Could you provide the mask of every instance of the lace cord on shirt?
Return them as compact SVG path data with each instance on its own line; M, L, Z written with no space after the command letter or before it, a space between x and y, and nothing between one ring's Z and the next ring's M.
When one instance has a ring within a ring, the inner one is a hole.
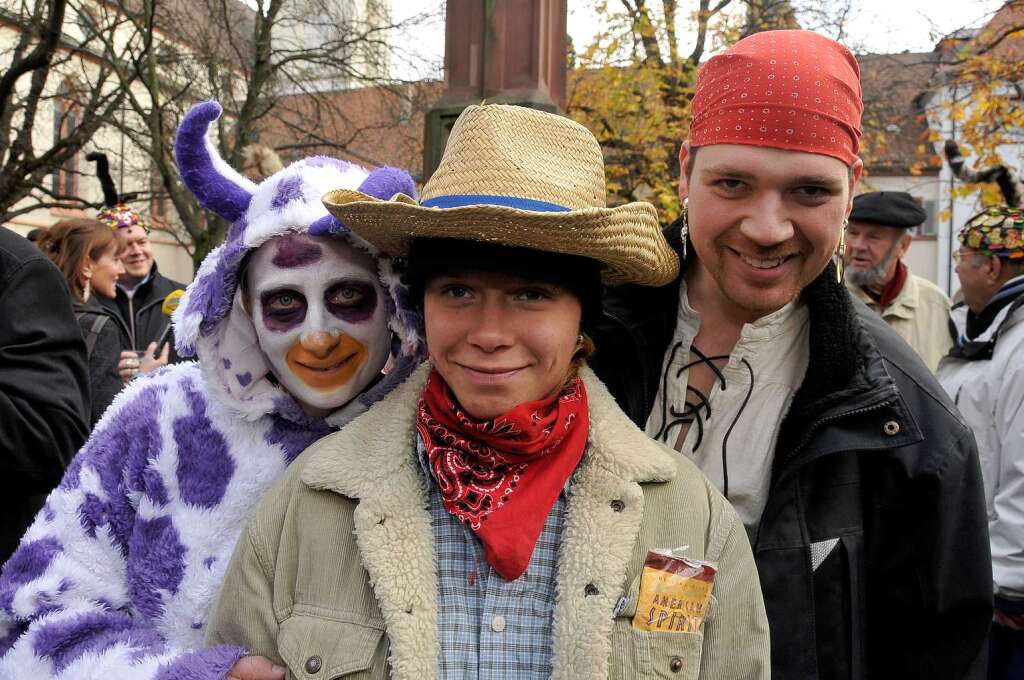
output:
M690 452L695 453L703 441L704 429L704 420L711 417L710 397L688 383L686 390L696 396L697 402L686 401L682 412L668 403L667 389L670 370L678 352L682 347L682 342L678 342L673 345L663 378L661 411L662 417L662 425L653 437L667 444L669 435L674 428L687 424L696 424L698 428L696 440ZM728 499L728 485L727 449L729 439L739 419L749 403L754 387L754 374L751 364L744 357L740 362L747 368L750 378L747 392L736 415L730 424L723 438L722 446L723 494ZM699 364L705 364L713 371L724 392L727 388L724 372L713 362L730 359L730 355L707 356L694 345L689 350L699 358L685 364L676 371L675 379L678 380L685 371ZM704 408L704 416L700 413ZM673 419L669 420L669 414Z
M692 449L695 453L703 439L704 420L711 418L711 406L707 395L691 385L687 383L686 391L695 395L697 400L694 404L687 400L682 411L676 409L674 405L668 405L667 393L669 374L678 352L682 347L682 342L678 342L673 345L663 378L662 390L662 425L654 436L654 438L666 443L672 430L684 424L696 424L698 428L697 440ZM708 357L695 346L691 346L690 351L697 355L698 359L687 363L676 371L675 377L677 381L686 370L699 364L706 364L716 375L723 391L727 388L724 374L713 361L727 359L728 355ZM704 415L700 412L703 407ZM673 419L669 421L669 414Z

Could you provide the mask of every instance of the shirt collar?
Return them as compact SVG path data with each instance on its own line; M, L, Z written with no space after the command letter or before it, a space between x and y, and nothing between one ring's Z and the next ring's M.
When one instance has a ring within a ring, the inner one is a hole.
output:
M781 308L750 323L744 324L737 346L757 344L764 341L768 341L798 327L808 320L806 306L799 296ZM679 306L677 327L687 330L687 335L695 336L700 326L700 316L689 303L685 276L680 284Z

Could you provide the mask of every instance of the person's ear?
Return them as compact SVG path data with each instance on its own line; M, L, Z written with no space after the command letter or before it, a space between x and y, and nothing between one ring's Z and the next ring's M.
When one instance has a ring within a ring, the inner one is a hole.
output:
M680 146L679 157L679 182L678 195L681 202L687 198L689 191L689 178L687 170L687 163L690 152L689 142L685 142Z
M991 255L987 257L988 271L986 278L989 285L995 286L999 281L1003 266L1003 261L997 256Z
M858 157L848 171L848 203L846 209L845 217L848 219L852 211L856 187L862 175L863 169L863 161Z
M86 256L83 261L81 269L81 275L83 279L87 280L91 280L94 270L94 263L90 257Z
M899 252L898 257L902 259L908 251L913 241L913 235L907 231L901 237L899 243Z

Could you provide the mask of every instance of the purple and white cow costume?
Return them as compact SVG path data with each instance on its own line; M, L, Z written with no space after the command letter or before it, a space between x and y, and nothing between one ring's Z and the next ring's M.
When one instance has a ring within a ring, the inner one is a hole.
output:
M229 168L207 142L207 129L222 111L215 101L193 107L178 130L176 153L183 180L202 205L234 222L225 243L208 255L174 316L178 352L198 356L198 362L176 364L131 383L108 409L0 575L0 678L221 679L245 650L225 646L203 649L204 622L217 594L237 538L263 492L308 445L365 410L403 380L422 358L418 319L389 263L327 214L320 199L329 190L345 185L384 198L415 190L408 173L387 167L373 171L323 156L297 161L256 186ZM350 346L341 359L331 359L340 338ZM333 279L340 270L350 271L342 285ZM303 375L318 389L303 388ZM291 351L279 338L291 336Z

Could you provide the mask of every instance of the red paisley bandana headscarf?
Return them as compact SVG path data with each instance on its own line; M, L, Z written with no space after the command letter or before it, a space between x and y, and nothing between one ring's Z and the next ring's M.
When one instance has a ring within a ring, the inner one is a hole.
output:
M577 378L558 396L522 404L493 420L480 421L465 412L457 403L446 383L436 371L432 371L419 402L417 426L446 509L469 526L484 543L486 561L507 581L515 580L525 572L547 517L568 479L581 460L589 432L589 420L586 393L582 380Z
M826 37L807 30L779 30L760 32L745 38L705 63L698 73L692 107L690 142L692 147L720 144L744 144L829 155L851 166L858 157L861 119L863 107L859 65L848 49Z

